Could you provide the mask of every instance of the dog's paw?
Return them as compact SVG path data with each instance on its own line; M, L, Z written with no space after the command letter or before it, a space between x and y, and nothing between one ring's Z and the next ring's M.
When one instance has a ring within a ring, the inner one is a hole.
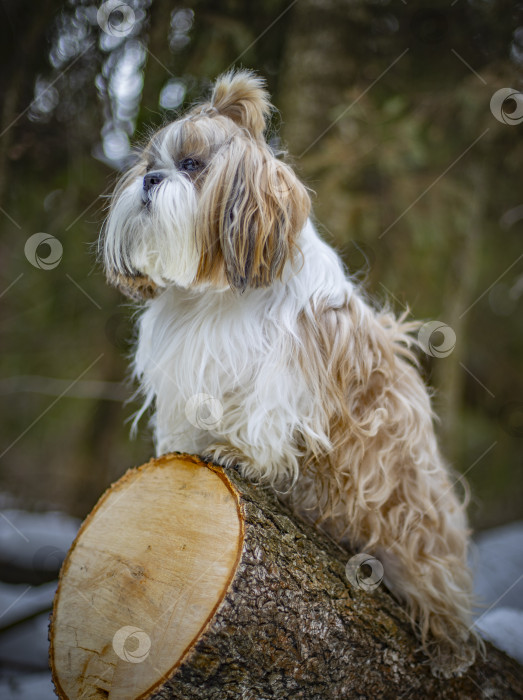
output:
M448 679L456 677L461 677L473 664L476 658L477 645L472 640L465 642L458 648L453 644L441 642L429 651L429 655L432 674L436 677Z
M239 450L228 443L217 442L208 446L203 452L202 456L206 459L226 468L237 468L241 472L252 465L252 461Z

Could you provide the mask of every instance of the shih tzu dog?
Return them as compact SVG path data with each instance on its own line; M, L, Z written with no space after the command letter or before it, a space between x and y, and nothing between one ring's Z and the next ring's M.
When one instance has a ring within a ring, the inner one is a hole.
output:
M276 157L263 136L271 106L262 80L248 71L227 73L216 81L210 99L158 131L116 188L100 244L108 280L134 299L144 300L133 370L146 397L142 411L155 404L154 427L157 452L180 451L202 455L226 466L238 465L243 475L287 491L294 510L311 515L339 541L375 554L383 564L387 586L405 602L435 672L448 676L465 671L483 645L471 627L472 584L466 560L468 532L463 504L457 498L436 441L429 395L417 370L415 325L385 310L373 310L347 275L337 254L320 239L311 221L309 193L289 166ZM212 420L194 420L199 401L211 408Z

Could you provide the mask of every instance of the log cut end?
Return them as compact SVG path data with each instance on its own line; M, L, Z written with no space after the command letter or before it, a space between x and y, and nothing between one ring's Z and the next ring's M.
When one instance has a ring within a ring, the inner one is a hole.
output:
M243 543L243 519L237 493L223 472L186 455L168 455L129 472L104 495L83 525L64 563L54 606L50 635L53 676L58 696L63 699L130 700L149 697L163 681L171 676L200 636L224 597L235 574Z
M523 699L523 678L518 664L490 646L487 660L480 660L462 677L446 680L433 677L406 614L381 586L369 593L346 579L346 555L310 526L298 520L268 490L249 483L238 472L211 466L190 455L166 455L126 474L104 494L83 525L63 565L55 601L50 632L53 677L59 698L70 700L226 700L266 698L318 698L359 697L454 700L487 697L491 700Z

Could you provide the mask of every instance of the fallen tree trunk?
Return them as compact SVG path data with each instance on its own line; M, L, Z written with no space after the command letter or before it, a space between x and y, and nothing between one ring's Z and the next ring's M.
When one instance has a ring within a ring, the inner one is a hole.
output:
M192 456L172 454L129 471L106 492L83 525L63 565L50 628L51 664L57 693L61 699L110 700L218 698L430 698L467 699L484 697L504 699L523 697L523 681L520 665L489 645L487 660L477 662L462 679L442 680L434 679L411 631L407 617L382 586L371 593L350 585L345 574L346 557L319 533L293 518L271 493L242 479L235 471L213 467Z

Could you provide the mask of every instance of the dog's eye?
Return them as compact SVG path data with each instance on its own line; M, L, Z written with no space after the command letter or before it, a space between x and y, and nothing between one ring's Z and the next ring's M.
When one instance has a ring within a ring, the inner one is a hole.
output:
M186 158L180 162L179 166L180 170L188 172L192 172L201 169L202 165L199 161L193 158Z

